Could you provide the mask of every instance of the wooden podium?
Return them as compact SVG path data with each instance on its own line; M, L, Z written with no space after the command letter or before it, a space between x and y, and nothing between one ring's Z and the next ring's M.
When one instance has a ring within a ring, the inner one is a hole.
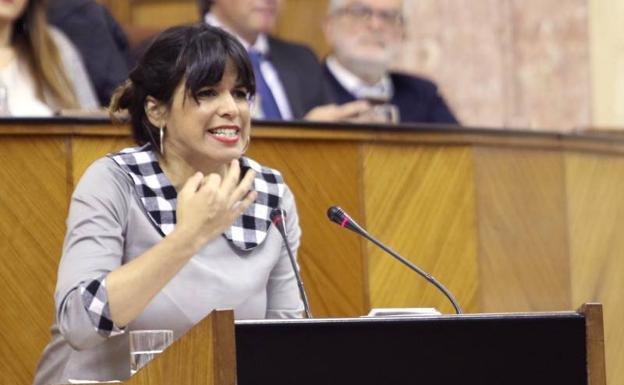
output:
M529 384L606 385L601 304L586 304L577 312L480 314L413 317L357 318L293 320L233 321L232 311L215 311L129 380L126 384L158 385L181 384L195 385L308 384L432 384L524 385Z

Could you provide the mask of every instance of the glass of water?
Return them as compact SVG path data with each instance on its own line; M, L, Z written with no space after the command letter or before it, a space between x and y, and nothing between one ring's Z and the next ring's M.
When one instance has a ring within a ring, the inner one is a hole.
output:
M133 375L151 360L167 348L173 341L173 330L136 330L129 333L130 353L130 363L131 375Z

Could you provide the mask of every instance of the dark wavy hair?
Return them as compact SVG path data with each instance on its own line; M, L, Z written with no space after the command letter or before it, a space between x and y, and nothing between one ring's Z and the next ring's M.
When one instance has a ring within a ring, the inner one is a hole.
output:
M237 72L237 82L244 87L251 98L255 93L255 80L247 52L235 37L221 29L203 24L170 27L155 37L136 66L131 72L128 80L116 90L112 97L109 109L113 117L123 110L128 111L134 139L139 146L150 142L155 150L160 151L158 128L151 124L145 111L146 98L150 96L171 107L174 93L179 84L184 81L185 94L197 100L197 94L202 88L218 84L222 79L228 60L232 62Z

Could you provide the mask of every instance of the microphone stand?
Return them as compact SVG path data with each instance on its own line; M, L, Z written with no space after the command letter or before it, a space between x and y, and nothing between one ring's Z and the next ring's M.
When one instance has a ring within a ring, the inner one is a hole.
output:
M274 208L270 214L271 221L275 225L283 239L290 261L293 270L295 275L301 299L303 301L306 318L312 318L309 303L302 279L298 270L295 258L288 243L284 223L285 211L279 208Z
M451 303L455 310L456 314L462 314L463 310L454 297L443 285L432 276L421 269L373 237L339 207L337 206L331 206L328 210L327 214L330 220L361 235L401 262L409 268L423 277L439 289Z

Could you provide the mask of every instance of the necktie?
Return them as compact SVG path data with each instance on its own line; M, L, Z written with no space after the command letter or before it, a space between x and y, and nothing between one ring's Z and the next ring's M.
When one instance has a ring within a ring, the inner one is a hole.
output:
M253 49L252 48L249 52L250 60L252 64L256 80L257 93L259 94L262 111L265 119L270 120L281 120L282 117L274 97L260 69L260 65L265 59L261 53Z

